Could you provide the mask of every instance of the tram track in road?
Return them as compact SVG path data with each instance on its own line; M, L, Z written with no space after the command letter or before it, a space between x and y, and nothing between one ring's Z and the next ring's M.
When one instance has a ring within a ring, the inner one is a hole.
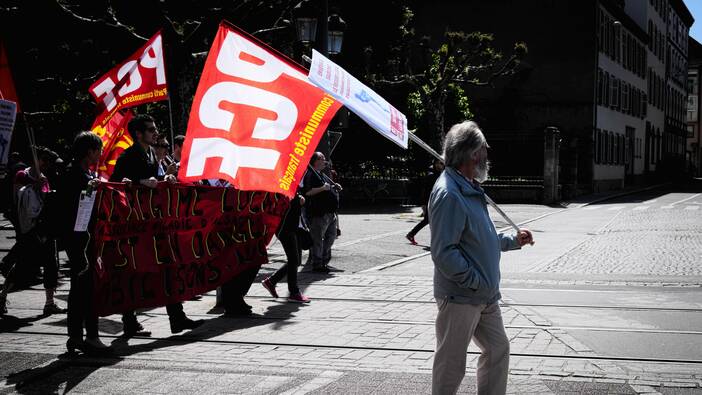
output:
M316 343L290 342L248 341L217 339L203 339L186 334L163 337L154 336L146 337L135 336L130 339L141 341L151 340L163 343L168 342L174 345L198 342L210 344L256 346L268 346L322 349L340 349L349 350L418 353L434 353L433 349L369 346L335 345ZM627 357L623 356L596 354L562 354L540 353L511 352L509 356L516 357L543 359L553 359L618 362L637 363L666 363L702 366L702 359L682 358ZM66 337L65 333L59 332L18 331L13 333L28 335ZM100 334L102 339L118 339L122 336ZM476 351L467 351L468 355L481 355ZM118 352L114 355L119 358L125 357ZM105 357L106 360L114 360L114 357Z
M609 326L607 327L599 327L583 325L561 325L547 324L521 325L505 324L505 328L510 329L548 331L557 330L568 331L575 330L595 332L629 333L652 334L681 335L702 336L702 331L690 330L679 330L650 328L622 327ZM258 314L236 318L226 318L231 319L249 320L297 322L317 321L322 322L336 322L338 323L349 322L369 324L379 324L408 325L431 326L435 325L434 320L379 319L350 317L352 318L328 317L298 317L287 315L269 314L264 315ZM191 312L187 315L200 319L215 319L219 317L209 313L195 313ZM162 317L167 320L167 313L152 311L142 312L142 314L154 317ZM40 312L40 309L23 309L23 310ZM509 307L509 304L500 304L501 307ZM21 331L14 331L13 333L25 333Z

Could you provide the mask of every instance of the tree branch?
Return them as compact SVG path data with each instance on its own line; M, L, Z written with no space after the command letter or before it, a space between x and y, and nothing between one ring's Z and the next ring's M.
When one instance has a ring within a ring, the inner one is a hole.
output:
M56 4L65 12L71 16L81 21L90 23L103 24L112 27L127 30L131 35L144 41L148 41L148 38L143 37L136 33L135 28L121 23L117 18L112 7L111 2L108 2L108 6L107 11L111 18L113 22L110 22L102 18L92 18L86 17L79 15L71 10L68 6L64 5L61 0L56 0Z

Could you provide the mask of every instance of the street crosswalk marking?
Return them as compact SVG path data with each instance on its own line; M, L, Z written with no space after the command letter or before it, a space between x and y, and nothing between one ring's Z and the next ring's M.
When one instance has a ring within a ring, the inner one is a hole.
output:
M633 209L635 211L640 211L648 209L651 206L639 206Z
M699 208L699 206L687 206L686 205L685 210L698 210Z

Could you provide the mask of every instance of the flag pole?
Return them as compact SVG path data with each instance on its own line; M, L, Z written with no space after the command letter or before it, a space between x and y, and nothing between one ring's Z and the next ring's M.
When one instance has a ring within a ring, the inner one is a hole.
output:
M437 159L444 162L444 158L436 151L427 144L417 136L415 135L413 131L409 131L409 139L410 139ZM512 221L502 209L485 193L486 202L495 209L515 231L519 232L520 230L517 224Z
M41 176L36 149L36 145L34 133L29 124L28 119L26 112L22 112L23 119L25 124L25 127L27 134L34 165L34 170L37 176L37 180Z
M174 127L172 111L170 92L169 91L168 100L169 115L170 125L170 144L174 144Z

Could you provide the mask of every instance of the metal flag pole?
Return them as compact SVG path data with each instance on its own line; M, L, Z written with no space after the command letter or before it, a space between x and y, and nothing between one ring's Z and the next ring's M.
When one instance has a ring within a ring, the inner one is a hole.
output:
M443 162L444 158L437 152L417 136L412 132L414 131L409 131L409 139L417 144L437 159ZM521 230L494 201L485 193L486 202L495 209L515 231L519 232Z
M38 163L38 158L36 150L36 145L34 131L30 126L25 112L22 112L23 119L24 121L31 153L32 153L32 157L34 165L34 170L37 175L37 179L39 179L41 175Z
M169 115L170 125L170 144L174 144L174 128L172 110L171 100L170 96L170 92L169 91L168 100Z

